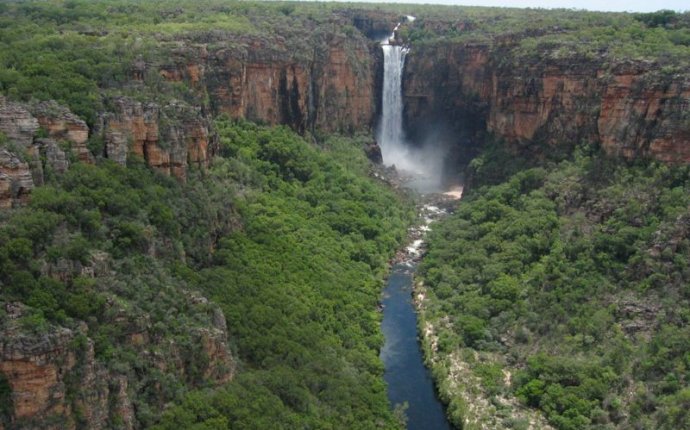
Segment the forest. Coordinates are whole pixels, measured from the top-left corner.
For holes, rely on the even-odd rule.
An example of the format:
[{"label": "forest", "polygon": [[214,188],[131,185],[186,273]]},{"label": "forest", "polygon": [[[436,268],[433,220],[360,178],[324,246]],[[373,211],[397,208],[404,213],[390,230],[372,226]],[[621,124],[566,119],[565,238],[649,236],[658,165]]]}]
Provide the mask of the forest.
[{"label": "forest", "polygon": [[[540,409],[556,429],[603,428],[686,428],[690,423],[688,412],[688,308],[690,297],[690,241],[688,237],[690,171],[687,166],[670,166],[647,161],[629,164],[606,156],[593,147],[582,147],[569,159],[534,167],[534,162],[499,155],[501,148],[472,162],[478,185],[464,197],[455,214],[432,232],[427,255],[420,270],[431,301],[423,318],[438,328],[438,359],[432,366],[434,374],[442,382],[454,366],[452,357],[463,357],[489,398],[512,394],[524,405]],[[441,393],[449,400],[451,417],[459,423],[468,407],[459,396],[449,397],[453,390],[441,382]],[[512,423],[517,429],[527,423]],[[511,374],[510,384],[506,383],[506,374]]]},{"label": "forest", "polygon": [[[95,343],[95,356],[112,374],[137,375],[134,402],[139,423],[146,427],[158,422],[162,404],[177,401],[181,405],[167,410],[157,428],[214,428],[231,423],[233,428],[263,428],[282,422],[283,428],[310,427],[388,428],[397,426],[386,400],[378,351],[382,341],[376,308],[387,259],[401,242],[412,213],[408,202],[377,180],[368,178],[369,164],[356,139],[331,136],[317,148],[285,128],[271,128],[219,118],[216,125],[222,140],[222,152],[209,171],[183,183],[150,171],[139,159],[122,168],[106,159],[96,165],[78,164],[34,192],[29,206],[2,214],[0,255],[2,302],[24,302],[29,308],[17,323],[26,330],[48,333],[56,326],[76,327],[84,322]],[[237,355],[238,376],[221,390],[207,390],[214,385],[197,362],[204,362],[194,327],[207,325],[217,303],[227,319],[231,348]],[[131,326],[143,317],[156,340],[147,354],[170,354],[168,341],[180,346],[183,361],[190,364],[186,375],[159,369],[143,354],[143,345],[130,344]],[[111,270],[95,278],[74,274],[97,258]],[[82,394],[77,384],[66,388],[76,403]],[[84,335],[74,340],[76,350],[86,348]],[[1,404],[12,404],[5,387]],[[188,299],[200,293],[212,301]],[[16,323],[3,318],[0,326]]]}]

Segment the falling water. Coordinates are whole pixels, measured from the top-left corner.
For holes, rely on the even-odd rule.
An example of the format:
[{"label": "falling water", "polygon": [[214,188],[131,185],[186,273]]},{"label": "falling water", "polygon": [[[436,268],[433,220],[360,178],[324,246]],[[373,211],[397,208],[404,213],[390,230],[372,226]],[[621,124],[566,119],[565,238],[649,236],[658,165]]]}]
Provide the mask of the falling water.
[{"label": "falling water", "polygon": [[384,72],[382,106],[382,117],[379,132],[379,143],[381,147],[383,157],[385,164],[394,164],[399,168],[411,170],[408,154],[403,128],[402,115],[403,111],[402,90],[402,80],[405,58],[408,51],[406,47],[391,44],[386,40],[382,45],[384,57]]},{"label": "falling water", "polygon": [[[381,149],[384,164],[394,167],[412,180],[407,185],[422,193],[440,192],[444,153],[435,141],[425,142],[420,146],[407,141],[404,131],[403,122],[403,110],[402,81],[406,57],[409,51],[408,47],[390,43],[395,37],[391,36],[381,43],[384,57],[384,67],[382,105],[382,115],[379,126],[377,139]],[[408,17],[408,21],[412,21],[415,17]]]}]

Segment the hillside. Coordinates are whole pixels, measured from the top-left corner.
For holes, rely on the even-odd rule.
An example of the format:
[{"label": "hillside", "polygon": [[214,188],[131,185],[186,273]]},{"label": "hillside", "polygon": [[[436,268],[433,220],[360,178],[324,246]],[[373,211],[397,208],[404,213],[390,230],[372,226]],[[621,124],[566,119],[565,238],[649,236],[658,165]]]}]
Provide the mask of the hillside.
[{"label": "hillside", "polygon": [[[456,213],[433,230],[419,276],[418,294],[424,349],[453,423],[460,428],[656,428],[672,429],[689,427],[686,317],[688,306],[688,153],[690,149],[687,60],[688,14],[661,12],[650,14],[609,14],[563,11],[476,9],[466,9],[465,17],[422,16],[403,34],[413,46],[406,65],[407,85],[404,90],[409,128],[419,130],[441,118],[455,127],[457,152],[468,162],[466,194]],[[534,420],[525,410],[539,410],[549,424]]]},{"label": "hillside", "polygon": [[[688,168],[643,163],[632,167],[595,152],[541,168],[525,169],[498,185],[477,188],[465,198],[454,215],[433,232],[422,270],[426,295],[422,326],[434,334],[427,338],[426,347],[456,422],[474,422],[467,428],[483,428],[481,423],[509,423],[512,407],[505,396],[518,398],[521,403],[541,410],[555,428],[684,428],[689,424],[686,405],[688,392],[687,354],[688,342],[687,324],[690,251],[688,237]],[[471,402],[470,385],[491,403],[489,410],[476,411]],[[470,370],[457,372],[458,365]]]},{"label": "hillside", "polygon": [[[126,168],[107,160],[93,165],[78,162],[34,191],[27,207],[3,213],[0,254],[2,290],[0,365],[2,372],[2,418],[7,428],[33,428],[33,423],[52,428],[140,428],[156,423],[165,403],[183,401],[191,389],[223,385],[223,390],[199,393],[185,402],[198,402],[198,396],[208,396],[203,405],[219,404],[225,420],[252,429],[270,422],[282,422],[288,429],[306,423],[316,426],[352,426],[363,421],[365,428],[393,426],[393,417],[387,406],[377,353],[381,341],[376,306],[386,261],[403,236],[407,214],[404,203],[379,181],[367,178],[368,162],[353,140],[331,137],[318,150],[288,130],[217,120],[222,152],[205,174],[194,174],[184,184],[148,170],[140,160],[132,159]],[[175,415],[175,426],[185,419]]]}]

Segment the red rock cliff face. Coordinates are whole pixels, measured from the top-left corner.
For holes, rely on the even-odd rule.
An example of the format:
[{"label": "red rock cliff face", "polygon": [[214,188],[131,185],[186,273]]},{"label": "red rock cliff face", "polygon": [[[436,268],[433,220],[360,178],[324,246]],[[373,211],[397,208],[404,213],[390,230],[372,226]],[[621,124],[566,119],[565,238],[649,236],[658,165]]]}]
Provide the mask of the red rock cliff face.
[{"label": "red rock cliff face", "polygon": [[371,42],[359,34],[349,37],[327,33],[306,50],[295,51],[284,39],[270,40],[247,38],[221,48],[211,48],[204,44],[191,44],[174,51],[169,62],[159,65],[148,65],[168,81],[181,81],[207,96],[213,113],[225,113],[232,117],[271,124],[285,124],[300,132],[317,129],[329,132],[369,131],[375,121],[376,99],[376,65],[371,54]]},{"label": "red rock cliff face", "polygon": [[639,62],[605,66],[601,60],[580,58],[556,59],[546,56],[531,61],[514,59],[509,46],[496,45],[446,44],[413,47],[406,64],[404,87],[407,117],[411,124],[430,120],[429,114],[445,116],[448,121],[461,121],[469,115],[482,123],[480,128],[518,146],[543,143],[557,150],[568,149],[583,141],[599,143],[607,153],[627,158],[648,157],[671,163],[690,163],[690,80],[683,76],[662,76],[654,64]]},{"label": "red rock cliff face", "polygon": [[[125,165],[129,154],[140,156],[155,170],[185,180],[189,167],[206,168],[217,148],[217,141],[210,118],[215,114],[225,113],[231,117],[271,124],[285,124],[300,132],[315,130],[350,133],[371,130],[376,117],[377,85],[376,45],[357,32],[348,36],[325,31],[311,37],[306,49],[295,49],[296,40],[266,39],[250,36],[230,41],[208,34],[209,43],[179,41],[162,63],[150,64],[138,59],[131,67],[132,87],[147,85],[144,78],[154,76],[170,82],[183,82],[196,100],[182,101],[168,97],[166,102],[138,101],[126,96],[108,96],[103,111],[93,129],[63,106],[51,101],[38,103],[31,106],[0,100],[0,130],[12,148],[20,148],[24,155],[10,150],[0,160],[0,207],[16,206],[25,202],[34,186],[42,184],[45,168],[62,173],[69,167],[69,151],[82,161],[93,162],[95,154]],[[90,138],[94,145],[92,155],[87,146]]]},{"label": "red rock cliff face", "polygon": [[[132,429],[136,427],[135,411],[131,400],[135,391],[141,388],[139,375],[118,373],[108,369],[94,357],[94,343],[88,336],[88,330],[84,322],[77,328],[51,327],[39,333],[23,330],[20,321],[27,308],[18,303],[6,303],[3,310],[8,316],[0,327],[0,374],[7,382],[11,390],[10,405],[10,429],[72,429],[79,428],[98,429],[111,428],[114,421],[122,424],[117,428]],[[199,366],[204,380],[217,384],[227,382],[234,376],[235,364],[228,347],[228,335],[223,314],[216,308],[211,326],[190,328],[198,349],[206,358],[194,364],[184,359],[180,346],[169,340],[161,340],[150,334],[151,328],[145,317],[133,321],[123,314],[123,321],[116,320],[111,323],[126,326],[129,334],[129,346],[135,350],[147,368],[176,379],[185,380],[192,371],[189,366]],[[197,303],[208,304],[205,298],[197,298]],[[157,392],[162,402],[166,400],[164,393]],[[162,355],[154,350],[167,352]],[[195,381],[187,381],[193,386]],[[158,385],[153,390],[161,390]]]},{"label": "red rock cliff face", "polygon": [[597,124],[602,145],[608,153],[619,155],[629,159],[641,154],[650,156],[661,161],[675,163],[690,163],[690,80],[686,77],[676,77],[672,79],[654,79],[649,71],[654,65],[634,64],[614,69],[612,76],[606,77],[608,81],[603,94],[600,113]]},{"label": "red rock cliff face", "polygon": [[125,97],[116,97],[110,101],[111,109],[101,115],[99,123],[94,131],[105,142],[104,155],[120,164],[125,164],[129,153],[133,153],[143,158],[150,167],[161,172],[185,180],[188,166],[207,167],[215,145],[215,139],[210,122],[201,114],[200,110],[180,101],[172,101],[162,106],[152,102],[144,103]]},{"label": "red rock cliff face", "polygon": [[0,208],[8,208],[22,204],[26,202],[31,191],[34,187],[34,181],[30,167],[28,163],[35,135],[39,128],[38,122],[23,105],[6,101],[5,97],[0,97]]}]

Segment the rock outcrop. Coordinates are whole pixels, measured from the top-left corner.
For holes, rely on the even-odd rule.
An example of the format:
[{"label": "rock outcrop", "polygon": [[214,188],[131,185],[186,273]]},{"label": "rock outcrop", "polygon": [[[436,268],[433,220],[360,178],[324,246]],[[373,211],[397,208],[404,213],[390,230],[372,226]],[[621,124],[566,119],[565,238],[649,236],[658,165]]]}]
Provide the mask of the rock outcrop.
[{"label": "rock outcrop", "polygon": [[122,165],[126,163],[128,154],[132,153],[143,158],[149,166],[160,172],[182,179],[186,178],[188,166],[207,167],[216,141],[209,120],[202,115],[200,110],[180,101],[174,100],[162,106],[152,102],[143,103],[127,97],[116,97],[109,102],[111,110],[102,114],[94,132],[104,143],[104,156]]},{"label": "rock outcrop", "polygon": [[606,152],[631,159],[639,155],[648,156],[664,162],[675,163],[690,163],[690,79],[682,76],[659,76],[653,72],[657,65],[644,63],[622,64],[614,69],[611,75],[603,77],[608,80],[602,95],[600,112],[597,123],[601,143]]},{"label": "rock outcrop", "polygon": [[65,142],[80,161],[92,163],[94,161],[92,154],[88,151],[87,142],[89,138],[89,129],[85,121],[73,114],[70,110],[54,101],[44,101],[31,106],[31,111],[46,135],[56,142]]},{"label": "rock outcrop", "polygon": [[[24,202],[33,185],[41,185],[46,171],[61,173],[67,169],[71,161],[93,162],[96,157],[105,157],[124,165],[130,153],[142,157],[152,169],[185,180],[189,166],[205,169],[217,148],[217,138],[212,128],[211,115],[223,114],[262,123],[287,125],[299,132],[318,130],[348,133],[371,130],[377,115],[377,71],[379,66],[375,44],[358,33],[349,35],[317,30],[311,37],[314,45],[307,50],[294,49],[295,40],[278,37],[266,39],[248,36],[227,42],[222,34],[208,33],[203,44],[188,40],[178,42],[165,61],[153,64],[138,59],[131,66],[132,87],[147,85],[145,78],[152,75],[169,82],[184,82],[192,101],[167,98],[164,102],[138,101],[128,96],[107,96],[97,122],[91,130],[83,120],[53,101],[34,103],[29,106],[0,99],[0,127],[12,158],[6,154],[0,167],[0,206],[9,207]],[[342,16],[338,26],[358,17]],[[368,26],[386,26],[372,17]]]},{"label": "rock outcrop", "polygon": [[24,105],[6,100],[5,97],[0,96],[0,130],[3,134],[3,140],[16,146],[17,149],[27,149],[33,143],[33,139],[39,128],[38,120],[34,117]]},{"label": "rock outcrop", "polygon": [[[30,310],[19,303],[5,303],[4,307],[5,317],[0,322],[0,374],[11,389],[9,411],[10,429],[72,429],[79,428],[100,429],[109,428],[115,422],[120,423],[118,428],[133,429],[136,425],[136,413],[132,400],[136,390],[142,389],[140,382],[142,376],[106,368],[95,356],[94,343],[88,336],[88,327],[83,323],[75,328],[50,326],[37,332],[25,329],[21,322]],[[200,382],[218,384],[229,381],[234,374],[235,363],[230,353],[227,341],[228,335],[222,311],[216,309],[212,326],[192,329],[190,333],[196,343],[193,347],[205,358],[192,362],[184,359],[178,346],[171,342],[158,339],[149,333],[151,327],[145,323],[129,335],[129,347],[137,351],[144,365],[140,371],[151,369],[188,382],[192,386]],[[152,351],[161,347],[178,353],[160,354]],[[203,381],[189,381],[190,375],[200,373]],[[166,400],[165,393],[158,393],[162,402]],[[121,322],[134,328],[138,323]]]},{"label": "rock outcrop", "polygon": [[28,163],[20,159],[17,155],[4,149],[0,149],[0,209],[14,207],[23,204],[28,200],[29,194],[34,187],[34,183]]},{"label": "rock outcrop", "polygon": [[538,57],[520,58],[513,51],[514,41],[509,40],[502,44],[441,43],[414,47],[408,55],[404,79],[405,113],[408,125],[412,128],[436,121],[440,117],[453,124],[460,124],[475,131],[491,133],[517,148],[540,145],[555,151],[567,151],[582,142],[599,144],[609,154],[625,158],[648,157],[671,163],[690,163],[690,80],[685,76],[663,74],[655,64],[642,61],[612,63],[601,58],[561,58],[544,53]]},{"label": "rock outcrop", "polygon": [[[161,106],[155,103],[142,103],[126,97],[116,97],[108,104],[113,107],[101,114],[100,122],[94,130],[90,130],[86,123],[67,109],[53,101],[46,101],[29,105],[10,102],[0,96],[0,208],[8,208],[26,203],[33,188],[44,183],[45,174],[63,174],[74,160],[93,164],[95,156],[106,157],[124,165],[130,153],[140,156],[154,169],[184,180],[189,167],[206,168],[215,150],[217,140],[209,119],[199,109],[181,101],[173,100]],[[93,155],[88,146],[89,138],[103,143],[102,153],[98,148]]]},{"label": "rock outcrop", "polygon": [[0,96],[0,208],[8,208],[22,204],[26,202],[30,192],[35,187],[31,171],[27,161],[30,157],[30,150],[35,135],[39,128],[38,122],[23,105],[7,101],[4,97]]}]

